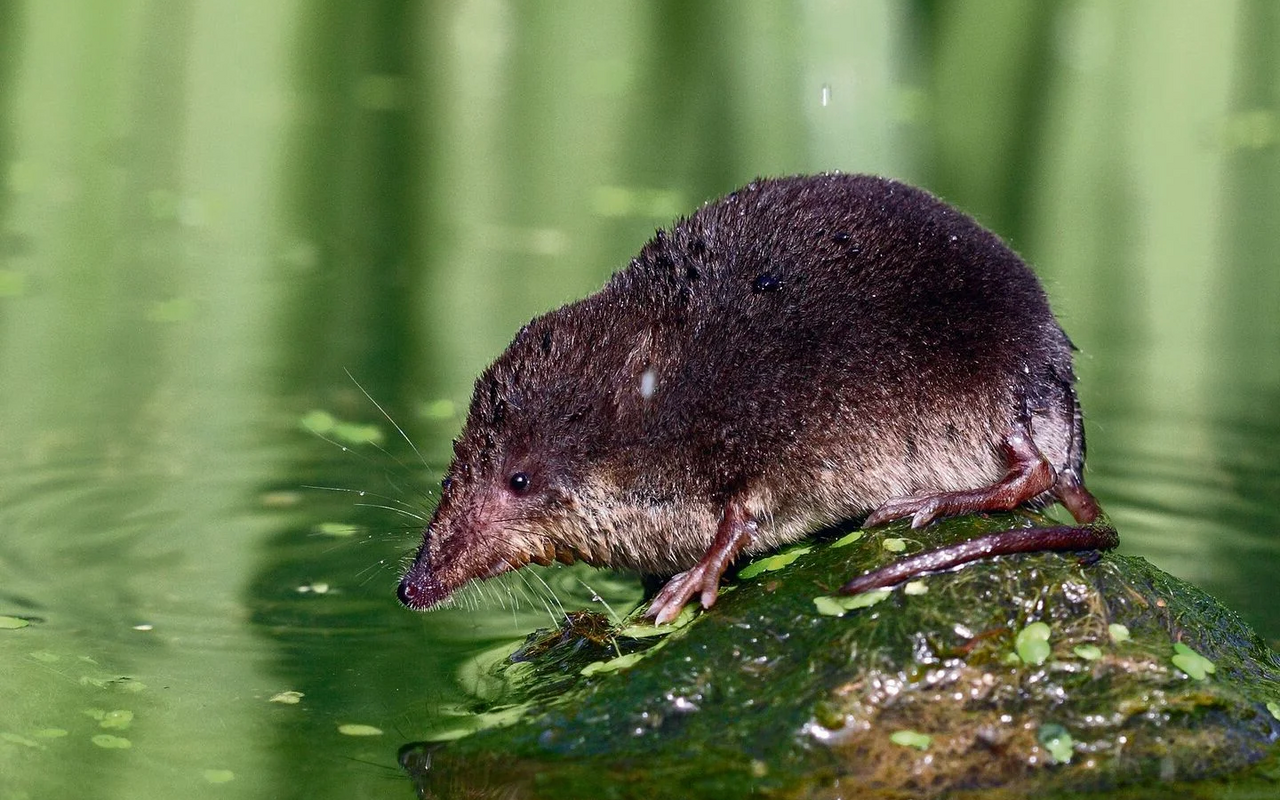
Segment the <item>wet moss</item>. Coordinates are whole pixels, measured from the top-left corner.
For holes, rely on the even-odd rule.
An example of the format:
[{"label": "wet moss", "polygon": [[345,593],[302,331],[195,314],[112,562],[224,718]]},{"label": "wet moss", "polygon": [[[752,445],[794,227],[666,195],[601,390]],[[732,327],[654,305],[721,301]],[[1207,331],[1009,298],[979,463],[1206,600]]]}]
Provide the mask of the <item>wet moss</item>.
[{"label": "wet moss", "polygon": [[518,719],[447,743],[409,745],[401,758],[428,796],[449,796],[447,786],[467,786],[471,795],[526,797],[850,796],[1018,796],[1032,791],[1051,797],[1098,789],[1123,790],[1193,781],[1187,795],[1212,797],[1228,776],[1234,797],[1251,781],[1271,792],[1280,720],[1268,709],[1280,701],[1280,660],[1236,615],[1200,591],[1135,558],[1108,556],[1089,566],[1068,555],[1045,554],[999,559],[923,579],[925,592],[894,590],[873,606],[842,607],[834,593],[851,576],[897,557],[882,541],[900,538],[910,551],[995,529],[1044,522],[1033,514],[956,520],[918,532],[898,525],[857,538],[806,544],[808,551],[768,557],[768,568],[743,570],[733,591],[723,593],[714,608],[663,634],[632,620],[615,627],[592,615],[577,615],[563,630],[541,632],[490,669],[510,688],[491,708],[527,703]]}]

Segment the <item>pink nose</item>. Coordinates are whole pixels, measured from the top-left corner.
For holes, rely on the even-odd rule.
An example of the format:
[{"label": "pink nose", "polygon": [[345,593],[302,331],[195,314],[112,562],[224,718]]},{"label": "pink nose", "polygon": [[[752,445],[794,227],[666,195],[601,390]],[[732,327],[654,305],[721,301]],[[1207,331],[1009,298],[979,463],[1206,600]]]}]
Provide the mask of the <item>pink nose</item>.
[{"label": "pink nose", "polygon": [[422,587],[415,584],[407,577],[399,584],[397,595],[401,603],[407,607],[415,609],[420,608],[424,605],[423,601],[425,593]]}]

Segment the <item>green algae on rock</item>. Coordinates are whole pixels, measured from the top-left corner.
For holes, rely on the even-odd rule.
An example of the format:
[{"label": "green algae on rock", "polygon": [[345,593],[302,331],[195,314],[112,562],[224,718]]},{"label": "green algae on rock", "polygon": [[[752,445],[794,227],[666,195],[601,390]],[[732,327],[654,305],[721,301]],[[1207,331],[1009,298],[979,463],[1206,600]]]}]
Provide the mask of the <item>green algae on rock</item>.
[{"label": "green algae on rock", "polygon": [[[665,633],[636,619],[616,627],[597,615],[578,613],[563,630],[539,632],[493,668],[495,685],[507,685],[506,695],[486,698],[491,709],[523,703],[519,717],[449,742],[407,745],[400,759],[426,796],[450,796],[449,787],[466,787],[473,797],[714,797],[725,796],[845,797],[1020,796],[1033,791],[1047,798],[1103,788],[1139,797],[1157,783],[1164,792],[1197,780],[1195,796],[1215,797],[1209,779],[1268,781],[1276,773],[1280,659],[1231,612],[1200,591],[1139,559],[1110,555],[1089,566],[1068,555],[1042,554],[1002,558],[921,579],[928,593],[889,592],[875,605],[849,609],[833,594],[849,577],[895,558],[882,542],[908,530],[897,524],[835,547],[815,541],[803,558],[738,580],[712,609]],[[947,521],[909,534],[928,546],[1014,525],[1044,524],[1043,516],[1019,514]],[[583,668],[613,662],[622,669]]]}]

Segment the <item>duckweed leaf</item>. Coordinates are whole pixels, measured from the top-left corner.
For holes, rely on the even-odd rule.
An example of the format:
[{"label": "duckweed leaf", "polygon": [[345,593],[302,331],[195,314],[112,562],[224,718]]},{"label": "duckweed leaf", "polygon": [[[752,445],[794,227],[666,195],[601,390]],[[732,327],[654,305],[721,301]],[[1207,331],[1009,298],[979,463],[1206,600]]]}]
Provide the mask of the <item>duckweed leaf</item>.
[{"label": "duckweed leaf", "polygon": [[818,614],[841,617],[847,610],[841,601],[845,598],[825,596],[820,596],[813,599]]},{"label": "duckweed leaf", "polygon": [[1093,645],[1080,645],[1073,648],[1073,652],[1079,657],[1086,660],[1091,661],[1100,659],[1102,655],[1101,649]]},{"label": "duckweed leaf", "polygon": [[904,539],[894,537],[896,538],[887,538],[882,541],[882,547],[886,550],[897,553],[905,550],[907,545]]},{"label": "duckweed leaf", "polygon": [[1017,654],[1021,661],[1029,665],[1038,666],[1043,664],[1048,658],[1051,653],[1051,648],[1048,642],[1040,640],[1030,640],[1020,644],[1017,650]]},{"label": "duckweed leaf", "polygon": [[0,735],[0,741],[6,742],[32,748],[43,748],[44,746],[38,742],[15,733],[7,732],[2,732]]},{"label": "duckweed leaf", "polygon": [[107,712],[98,718],[100,727],[110,729],[116,729],[123,730],[129,728],[134,718],[133,712],[128,710],[113,710]]},{"label": "duckweed leaf", "polygon": [[1045,622],[1035,622],[1026,626],[1018,633],[1015,643],[1015,650],[1022,661],[1027,664],[1037,666],[1043,664],[1051,653],[1051,648],[1049,644],[1050,628]]},{"label": "duckweed leaf", "polygon": [[9,616],[0,616],[0,629],[17,629],[24,628],[30,625],[30,621],[22,618]]},{"label": "duckweed leaf", "polygon": [[1198,680],[1205,680],[1208,675],[1216,671],[1216,665],[1211,661],[1184,644],[1179,642],[1174,644],[1175,655],[1171,659],[1173,664],[1193,679]]},{"label": "duckweed leaf", "polygon": [[1130,632],[1126,625],[1116,623],[1108,626],[1108,631],[1111,638],[1114,643],[1118,643],[1130,640]]},{"label": "duckweed leaf", "polygon": [[814,598],[814,604],[819,614],[834,616],[842,616],[846,611],[873,606],[888,597],[891,592],[887,589],[882,589],[851,596],[822,596]]},{"label": "duckweed leaf", "polygon": [[427,419],[440,420],[452,419],[456,414],[456,407],[453,401],[449,399],[440,399],[422,404],[420,411],[421,415]]},{"label": "duckweed leaf", "polygon": [[865,532],[861,530],[855,530],[837,540],[830,545],[831,548],[837,548],[847,546],[856,542],[864,537]]},{"label": "duckweed leaf", "polygon": [[811,552],[812,547],[802,547],[757,560],[748,565],[738,573],[738,578],[745,579],[754,577],[766,572],[782,569],[796,560],[803,555]]},{"label": "duckweed leaf", "polygon": [[1029,624],[1022,629],[1019,634],[1019,639],[1048,641],[1051,634],[1051,630],[1048,624],[1042,621],[1038,621]]},{"label": "duckweed leaf", "polygon": [[344,735],[362,737],[383,735],[383,731],[377,727],[365,724],[361,724],[347,723],[338,725],[338,732]]},{"label": "duckweed leaf", "polygon": [[1062,764],[1069,763],[1072,757],[1074,741],[1065,728],[1059,724],[1051,723],[1045,723],[1038,728],[1037,739],[1053,759],[1055,763]]},{"label": "duckweed leaf", "polygon": [[891,589],[881,589],[862,593],[848,598],[845,606],[851,610],[870,607],[889,597],[891,593]]},{"label": "duckweed leaf", "polygon": [[313,410],[302,416],[300,421],[301,426],[317,434],[326,434],[334,428],[337,423],[336,418],[331,414],[322,410]]},{"label": "duckweed leaf", "polygon": [[381,444],[384,440],[384,434],[378,426],[371,424],[361,424],[345,422],[341,422],[334,426],[330,433],[333,438],[341,442],[352,445],[367,444]]},{"label": "duckweed leaf", "polygon": [[92,737],[91,741],[96,746],[106,749],[128,749],[132,747],[132,742],[128,739],[107,734],[99,734]]},{"label": "duckweed leaf", "polygon": [[890,735],[890,741],[901,746],[912,747],[924,751],[931,745],[932,737],[926,734],[911,730],[899,730]]}]

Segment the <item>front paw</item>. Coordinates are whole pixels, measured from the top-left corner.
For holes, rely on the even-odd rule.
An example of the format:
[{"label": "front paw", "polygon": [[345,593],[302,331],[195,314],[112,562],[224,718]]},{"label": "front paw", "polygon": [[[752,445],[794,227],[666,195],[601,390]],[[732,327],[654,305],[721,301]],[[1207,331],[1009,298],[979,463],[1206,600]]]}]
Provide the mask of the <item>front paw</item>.
[{"label": "front paw", "polygon": [[695,569],[672,576],[655,597],[645,615],[654,619],[656,624],[665,624],[674,620],[692,597],[700,588],[700,581]]},{"label": "front paw", "polygon": [[717,578],[701,564],[687,571],[673,576],[657,594],[645,615],[654,619],[657,625],[672,622],[695,595],[701,594],[701,604],[704,609],[711,607],[715,602],[719,587]]}]

